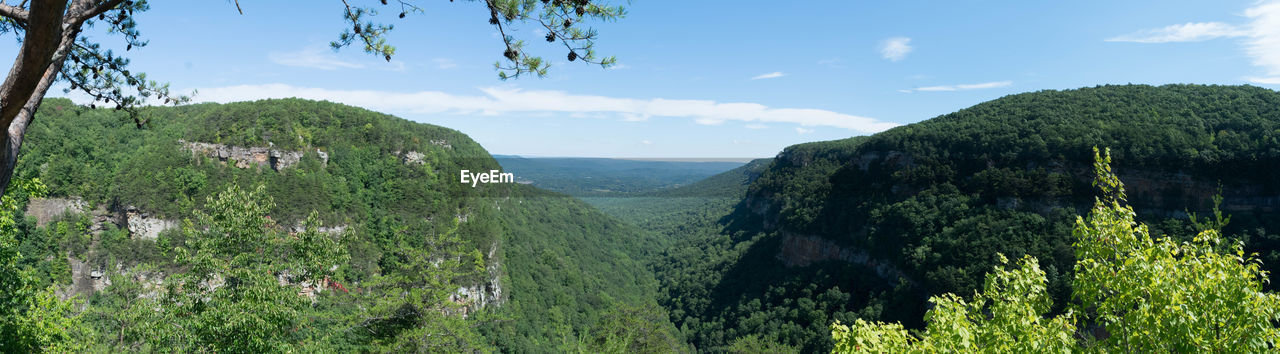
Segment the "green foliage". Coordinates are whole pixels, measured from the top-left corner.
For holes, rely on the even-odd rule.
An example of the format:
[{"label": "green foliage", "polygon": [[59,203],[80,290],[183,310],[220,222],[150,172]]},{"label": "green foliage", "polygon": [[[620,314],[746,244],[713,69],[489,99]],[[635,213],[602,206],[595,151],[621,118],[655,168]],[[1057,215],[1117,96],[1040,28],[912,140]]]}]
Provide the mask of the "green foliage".
[{"label": "green foliage", "polygon": [[986,287],[968,303],[951,293],[931,298],[934,306],[926,317],[927,329],[918,337],[907,333],[899,324],[869,323],[860,319],[850,327],[837,322],[831,326],[837,352],[914,352],[961,351],[1058,352],[1079,351],[1174,352],[1203,352],[1227,349],[1244,352],[1262,352],[1272,350],[1280,339],[1280,330],[1274,325],[1280,318],[1280,296],[1262,291],[1266,275],[1256,258],[1245,256],[1242,242],[1223,248],[1221,234],[1214,228],[1203,229],[1192,241],[1177,242],[1169,237],[1152,237],[1127,202],[1123,184],[1111,170],[1109,154],[1095,157],[1096,183],[1103,192],[1087,218],[1077,217],[1074,231],[1076,260],[1071,309],[1063,314],[1045,318],[1051,299],[1045,295],[1045,277],[1034,258],[1025,257],[1016,269],[997,268],[986,276]]},{"label": "green foliage", "polygon": [[[82,316],[96,340],[80,341],[93,351],[223,351],[390,352],[553,351],[568,342],[583,343],[582,349],[682,347],[683,339],[653,302],[656,280],[642,261],[663,247],[653,237],[565,196],[549,194],[524,186],[461,186],[455,180],[458,169],[483,170],[500,168],[482,147],[459,132],[336,104],[295,99],[143,109],[140,113],[155,120],[143,131],[129,126],[123,113],[74,106],[66,99],[48,99],[34,123],[17,173],[29,177],[48,176],[53,197],[78,197],[117,213],[131,207],[159,218],[192,220],[185,228],[162,233],[157,240],[137,239],[110,224],[94,236],[92,218],[74,214],[37,229],[31,221],[18,222],[20,247],[40,256],[20,259],[20,265],[32,268],[35,284],[64,286],[69,276],[68,255],[106,273],[111,285],[89,297]],[[279,171],[259,167],[241,168],[183,150],[179,140],[306,152],[298,164]],[[485,307],[457,296],[462,286],[499,296]],[[641,334],[593,335],[609,323],[622,323]],[[420,153],[420,162],[406,162],[407,152]],[[316,284],[314,299],[298,294]],[[624,321],[604,315],[615,310]],[[317,150],[329,154],[325,164]]]},{"label": "green foliage", "polygon": [[1023,257],[1015,269],[998,268],[987,276],[983,292],[975,294],[970,302],[950,293],[932,297],[933,307],[926,316],[927,326],[919,338],[913,337],[899,324],[870,323],[858,318],[851,327],[836,321],[832,326],[832,335],[836,343],[834,352],[868,351],[873,352],[952,352],[965,351],[1024,352],[1067,352],[1075,345],[1073,315],[1069,313],[1048,319],[1042,317],[1050,308],[1051,300],[1046,292],[1044,273],[1034,257]]},{"label": "green foliage", "polygon": [[17,212],[21,204],[18,199],[42,196],[46,189],[39,179],[19,181],[0,200],[0,290],[0,336],[0,351],[8,352],[65,351],[78,351],[84,348],[79,340],[83,340],[88,334],[75,310],[72,302],[59,299],[51,285],[40,290],[41,283],[34,279],[32,269],[21,267],[23,256],[18,250],[18,243],[14,236],[18,231]]},{"label": "green foliage", "polygon": [[[503,267],[506,271],[502,283],[509,287],[510,296],[502,311],[514,317],[508,322],[497,322],[483,328],[500,349],[507,350],[562,351],[593,352],[625,348],[683,348],[683,339],[670,324],[663,309],[654,303],[658,283],[644,262],[662,247],[652,235],[622,223],[568,196],[538,190],[528,186],[517,185],[512,188],[510,198],[494,199],[501,203],[496,219],[501,221]],[[627,323],[625,331],[618,322]]]},{"label": "green foliage", "polygon": [[[1069,307],[1076,255],[1072,247],[1075,215],[1086,214],[1094,201],[1091,146],[1113,146],[1117,176],[1130,182],[1128,202],[1151,229],[1180,241],[1192,241],[1198,232],[1185,216],[1211,210],[1214,192],[1221,185],[1223,209],[1232,213],[1231,222],[1220,230],[1225,243],[1243,241],[1245,253],[1257,253],[1263,270],[1274,271],[1280,264],[1280,215],[1270,206],[1280,188],[1280,175],[1268,172],[1280,161],[1280,93],[1262,88],[1243,86],[1169,85],[1163,86],[1123,85],[1011,95],[939,117],[870,136],[795,145],[783,150],[747,189],[745,196],[714,208],[696,207],[665,216],[643,216],[641,224],[673,241],[665,259],[653,262],[664,287],[662,303],[670,309],[673,321],[697,348],[722,348],[745,336],[796,346],[801,352],[830,351],[833,345],[828,326],[832,320],[897,322],[909,330],[923,330],[928,297],[942,293],[973,294],[982,291],[986,272],[1001,264],[995,254],[1036,257],[1046,278],[1045,291],[1053,301],[1047,315],[1063,314]],[[812,308],[827,308],[822,316],[807,313]],[[791,262],[812,257],[815,262]]]},{"label": "green foliage", "polygon": [[[558,41],[569,50],[568,61],[581,60],[585,63],[598,64],[606,68],[616,63],[616,57],[597,58],[593,45],[598,35],[597,30],[581,24],[587,21],[612,21],[624,17],[626,12],[624,7],[597,0],[541,2],[533,0],[485,0],[485,5],[490,24],[496,27],[505,45],[503,55],[507,60],[494,63],[501,79],[514,78],[531,73],[541,77],[545,76],[550,66],[550,62],[527,52],[524,47],[524,41],[510,34],[518,32],[514,27],[517,23],[531,25],[546,32],[545,38],[535,39],[553,43]],[[357,43],[362,44],[364,52],[380,56],[389,61],[397,49],[387,41],[387,34],[394,29],[394,25],[370,20],[379,15],[379,9],[387,9],[388,1],[383,1],[381,6],[353,6],[344,2],[345,7],[343,17],[350,27],[339,34],[338,39],[330,43],[331,48],[338,49]],[[402,19],[411,14],[425,14],[424,10],[413,0],[398,0],[398,18]]]},{"label": "green foliage", "polygon": [[291,283],[316,284],[329,276],[330,270],[345,262],[346,256],[331,237],[319,234],[314,216],[309,219],[307,229],[296,237],[276,231],[268,215],[274,204],[261,186],[252,191],[244,191],[233,185],[225,191],[209,198],[206,204],[207,212],[197,211],[198,222],[187,221],[183,231],[187,243],[174,250],[174,262],[189,271],[169,276],[163,290],[154,300],[137,303],[126,315],[140,316],[137,336],[156,349],[182,351],[285,352],[298,340],[297,333],[302,324],[302,313],[308,311],[308,303],[292,285],[282,285],[278,278]]}]

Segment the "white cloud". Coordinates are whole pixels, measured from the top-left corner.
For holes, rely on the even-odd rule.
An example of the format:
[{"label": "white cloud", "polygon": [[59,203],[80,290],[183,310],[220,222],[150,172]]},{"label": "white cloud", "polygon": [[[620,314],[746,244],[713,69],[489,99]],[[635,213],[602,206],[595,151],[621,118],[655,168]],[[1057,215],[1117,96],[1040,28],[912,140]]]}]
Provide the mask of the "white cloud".
[{"label": "white cloud", "polygon": [[750,79],[752,80],[769,79],[782,77],[786,75],[785,74],[781,72],[771,72],[773,73],[768,73],[755,76]]},{"label": "white cloud", "polygon": [[509,113],[611,114],[626,117],[675,117],[692,119],[701,124],[715,125],[728,121],[755,123],[790,123],[805,126],[826,126],[843,128],[869,134],[895,127],[900,124],[825,110],[801,108],[772,108],[756,103],[724,103],[707,100],[617,98],[613,97],[571,94],[562,91],[542,90],[524,90],[506,87],[479,88],[483,95],[458,95],[439,91],[401,92],[362,90],[334,90],[319,88],[297,87],[284,84],[265,84],[207,88],[201,88],[194,100],[206,102],[226,102],[291,97],[338,102],[394,114],[429,114],[442,113],[495,115]]},{"label": "white cloud", "polygon": [[838,58],[831,58],[829,59],[823,59],[818,61],[817,64],[833,68],[840,69],[844,68],[842,60]]},{"label": "white cloud", "polygon": [[767,126],[763,124],[753,123],[754,124],[749,124],[745,125],[745,128],[754,130],[763,129],[767,128]]},{"label": "white cloud", "polygon": [[1252,60],[1254,65],[1262,68],[1268,77],[1256,78],[1248,78],[1252,82],[1271,85],[1280,84],[1280,2],[1274,1],[1260,4],[1245,11],[1245,16],[1251,20],[1246,28],[1250,33],[1249,37],[1243,41],[1245,52]]},{"label": "white cloud", "polygon": [[622,119],[623,121],[632,122],[641,122],[649,120],[650,116],[631,113],[621,113]]},{"label": "white cloud", "polygon": [[1105,41],[1116,42],[1157,43],[1182,42],[1194,42],[1226,37],[1238,37],[1248,35],[1248,31],[1237,28],[1230,24],[1219,22],[1193,22],[1184,24],[1172,25],[1161,28],[1143,30],[1136,32],[1106,39]]},{"label": "white cloud", "polygon": [[913,49],[909,44],[912,39],[905,37],[893,37],[884,41],[881,46],[880,51],[884,59],[887,59],[893,61],[899,61],[905,58]]},{"label": "white cloud", "polygon": [[898,90],[896,91],[906,93],[917,92],[936,92],[959,91],[996,88],[1005,87],[1012,85],[1012,81],[996,81],[994,82],[990,82],[971,84],[945,85],[921,87],[910,89],[903,89]]},{"label": "white cloud", "polygon": [[1261,76],[1252,76],[1243,78],[1256,84],[1280,85],[1280,1],[1259,1],[1252,7],[1244,10],[1244,17],[1248,20],[1243,24],[1231,24],[1219,22],[1194,22],[1141,31],[1108,39],[1108,41],[1149,43],[1186,42],[1210,40],[1220,38],[1243,38],[1240,42],[1245,55],[1249,57],[1254,65],[1262,69],[1265,74]]},{"label": "white cloud", "polygon": [[646,139],[641,141],[641,143],[644,145],[652,145],[652,142],[649,140]]},{"label": "white cloud", "polygon": [[796,127],[795,129],[798,134],[808,134],[814,132],[814,130],[800,127]]},{"label": "white cloud", "polygon": [[347,68],[353,69],[358,68],[363,68],[362,64],[344,61],[338,58],[332,51],[320,46],[312,46],[293,52],[271,52],[268,56],[269,60],[280,65],[328,70]]},{"label": "white cloud", "polygon": [[450,69],[455,68],[458,66],[452,59],[444,58],[437,58],[433,60],[436,65],[437,69]]},{"label": "white cloud", "polygon": [[387,63],[391,67],[382,67],[380,68],[393,71],[402,72],[407,69],[407,65],[403,62],[398,60],[394,60]]},{"label": "white cloud", "polygon": [[1280,85],[1280,77],[1272,76],[1268,77],[1245,77],[1245,80],[1249,81],[1253,83],[1264,85]]}]

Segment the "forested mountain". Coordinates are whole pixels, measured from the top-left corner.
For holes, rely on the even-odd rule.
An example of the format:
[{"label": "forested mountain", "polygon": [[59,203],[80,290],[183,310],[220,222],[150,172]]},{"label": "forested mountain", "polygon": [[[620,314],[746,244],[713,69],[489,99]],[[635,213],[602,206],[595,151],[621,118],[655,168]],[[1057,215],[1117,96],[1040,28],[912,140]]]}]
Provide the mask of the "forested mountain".
[{"label": "forested mountain", "polygon": [[[17,195],[29,214],[16,216],[18,265],[38,288],[51,285],[64,297],[78,294],[84,305],[80,325],[69,331],[81,350],[244,350],[355,351],[818,352],[832,349],[832,322],[885,321],[920,330],[930,295],[975,293],[1001,259],[1038,258],[1055,315],[1071,301],[1073,222],[1096,202],[1093,147],[1111,148],[1111,165],[1127,191],[1126,202],[1155,234],[1184,240],[1202,228],[1191,216],[1208,214],[1218,194],[1230,220],[1223,229],[1227,242],[1240,241],[1275,276],[1280,247],[1280,93],[1251,86],[1125,85],[1017,94],[870,136],[790,146],[772,159],[761,159],[703,179],[670,184],[672,173],[624,181],[603,195],[582,192],[574,197],[522,184],[460,184],[457,171],[497,169],[500,163],[462,133],[337,104],[294,99],[142,109],[147,128],[135,129],[122,112],[84,108],[62,99],[47,100],[32,128],[17,171]],[[47,197],[26,199],[41,189],[37,179],[47,186]]]},{"label": "forested mountain", "polygon": [[1224,197],[1223,209],[1233,217],[1224,231],[1230,238],[1244,241],[1247,251],[1258,252],[1271,273],[1280,262],[1280,214],[1280,173],[1280,92],[1249,86],[1170,85],[1161,87],[1126,85],[1027,93],[1004,97],[950,114],[865,137],[792,146],[780,153],[735,206],[712,207],[671,222],[665,233],[677,241],[655,265],[672,318],[698,348],[727,348],[732,345],[787,345],[803,351],[830,350],[829,325],[834,319],[849,323],[858,318],[900,322],[919,329],[928,295],[944,293],[973,294],[1001,252],[1012,260],[1027,255],[1040,259],[1056,307],[1066,303],[1073,259],[1071,223],[1093,203],[1096,192],[1092,185],[1092,147],[1111,147],[1116,171],[1128,189],[1129,201],[1153,229],[1152,233],[1185,238],[1192,229],[1186,212],[1205,213],[1217,193]]},{"label": "forested mountain", "polygon": [[[294,99],[142,109],[138,114],[149,123],[144,129],[135,128],[124,112],[78,106],[65,99],[46,100],[28,135],[15,180],[42,180],[49,195],[31,200],[28,217],[19,216],[17,239],[21,266],[32,270],[36,288],[52,285],[65,296],[78,295],[85,307],[84,328],[74,338],[85,351],[172,349],[182,350],[443,351],[680,350],[685,345],[655,302],[656,280],[638,257],[657,248],[648,235],[567,196],[513,184],[465,185],[458,182],[459,170],[484,171],[501,168],[483,148],[459,132],[338,104]],[[206,294],[203,301],[186,301],[196,294]],[[230,235],[240,242],[218,241]]]}]

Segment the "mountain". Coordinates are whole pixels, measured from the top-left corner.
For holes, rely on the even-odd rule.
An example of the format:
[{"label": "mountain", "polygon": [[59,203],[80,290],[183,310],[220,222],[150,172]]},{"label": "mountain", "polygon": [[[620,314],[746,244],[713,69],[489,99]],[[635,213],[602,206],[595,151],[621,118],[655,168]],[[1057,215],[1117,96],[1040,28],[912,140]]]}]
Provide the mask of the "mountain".
[{"label": "mountain", "polygon": [[928,295],[944,293],[973,294],[1000,254],[1013,258],[1030,255],[1040,258],[1058,308],[1068,300],[1073,258],[1071,229],[1075,219],[1094,201],[1092,147],[1111,148],[1116,172],[1128,188],[1129,201],[1156,233],[1184,239],[1192,229],[1188,212],[1206,216],[1216,195],[1222,195],[1221,209],[1232,216],[1224,231],[1260,255],[1272,275],[1280,261],[1280,214],[1280,174],[1274,173],[1280,157],[1280,92],[1249,86],[1168,85],[1164,86],[1122,85],[1012,95],[871,136],[790,146],[777,156],[736,205],[689,213],[689,218],[671,221],[665,235],[677,241],[655,266],[672,319],[698,348],[724,348],[744,342],[773,342],[807,352],[830,350],[829,324],[835,319],[848,323],[858,318],[900,322],[919,329]]},{"label": "mountain", "polygon": [[[96,351],[164,347],[214,351],[226,342],[273,335],[250,344],[318,351],[502,350],[511,351],[591,350],[618,345],[639,350],[680,350],[685,345],[654,300],[657,283],[642,261],[657,247],[651,236],[565,195],[516,184],[462,184],[458,180],[460,170],[483,171],[501,168],[485,149],[460,132],[339,104],[296,99],[142,108],[136,116],[148,122],[145,129],[135,129],[126,112],[87,108],[63,99],[47,99],[29,130],[15,181],[42,180],[49,195],[29,201],[18,239],[24,266],[48,284],[86,301],[86,320],[91,333],[107,333],[88,347]],[[189,254],[203,253],[205,238],[218,236],[228,220],[242,220],[254,205],[268,205],[264,223],[236,224],[256,230],[227,232],[231,235],[264,233],[280,245],[223,245],[298,253],[318,247],[295,243],[304,237],[337,247],[324,283],[292,281],[300,271],[289,256],[265,259],[285,265],[269,270],[285,294],[299,292],[311,299],[310,306],[297,305],[286,295],[271,311],[224,313],[241,305],[233,290],[244,286],[234,268],[198,284],[211,294],[195,308],[185,301],[164,303],[160,285],[193,276]],[[289,320],[234,336],[220,334],[270,314]],[[139,314],[176,317],[143,321]],[[250,316],[248,320],[219,320],[220,316]],[[225,200],[245,206],[225,209]]]},{"label": "mountain", "polygon": [[529,183],[537,187],[578,197],[599,197],[628,196],[688,185],[708,177],[744,165],[739,162],[717,161],[649,160],[602,158],[559,158],[543,157],[533,158],[504,155],[494,156],[506,172],[514,173],[518,181]]},{"label": "mountain", "polygon": [[[17,220],[19,265],[41,284],[84,300],[85,351],[146,350],[162,346],[179,350],[233,351],[254,348],[307,351],[709,352],[820,352],[832,349],[830,323],[861,319],[896,322],[919,330],[931,294],[973,294],[999,258],[1038,257],[1057,311],[1068,303],[1074,262],[1072,225],[1095,200],[1093,148],[1111,148],[1113,170],[1125,184],[1129,203],[1154,233],[1186,240],[1216,208],[1230,215],[1223,234],[1258,255],[1272,275],[1280,261],[1280,173],[1280,93],[1252,86],[1124,85],[1017,94],[870,136],[794,145],[770,159],[697,170],[701,177],[685,175],[690,165],[661,167],[640,161],[559,161],[559,169],[536,159],[493,157],[463,133],[347,106],[297,99],[140,109],[135,117],[149,122],[145,129],[135,129],[127,112],[83,108],[63,99],[47,100],[29,131],[13,189],[28,212]],[[559,178],[562,193],[518,183],[464,185],[457,180],[462,169]],[[24,192],[37,193],[46,184],[47,196],[27,199]]]}]

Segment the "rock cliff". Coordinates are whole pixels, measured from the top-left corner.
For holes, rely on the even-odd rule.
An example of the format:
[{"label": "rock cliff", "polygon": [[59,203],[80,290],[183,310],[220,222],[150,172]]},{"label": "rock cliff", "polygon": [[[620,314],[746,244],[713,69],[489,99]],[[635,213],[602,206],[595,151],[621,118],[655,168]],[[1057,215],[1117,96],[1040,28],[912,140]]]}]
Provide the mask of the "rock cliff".
[{"label": "rock cliff", "polygon": [[[308,151],[292,151],[275,149],[270,147],[250,147],[230,146],[221,144],[198,142],[190,142],[183,140],[179,140],[185,150],[189,151],[196,155],[203,155],[240,168],[258,167],[267,168],[278,171],[288,168],[298,163]],[[319,149],[314,150],[322,161],[322,163],[327,165],[329,154]]]}]

